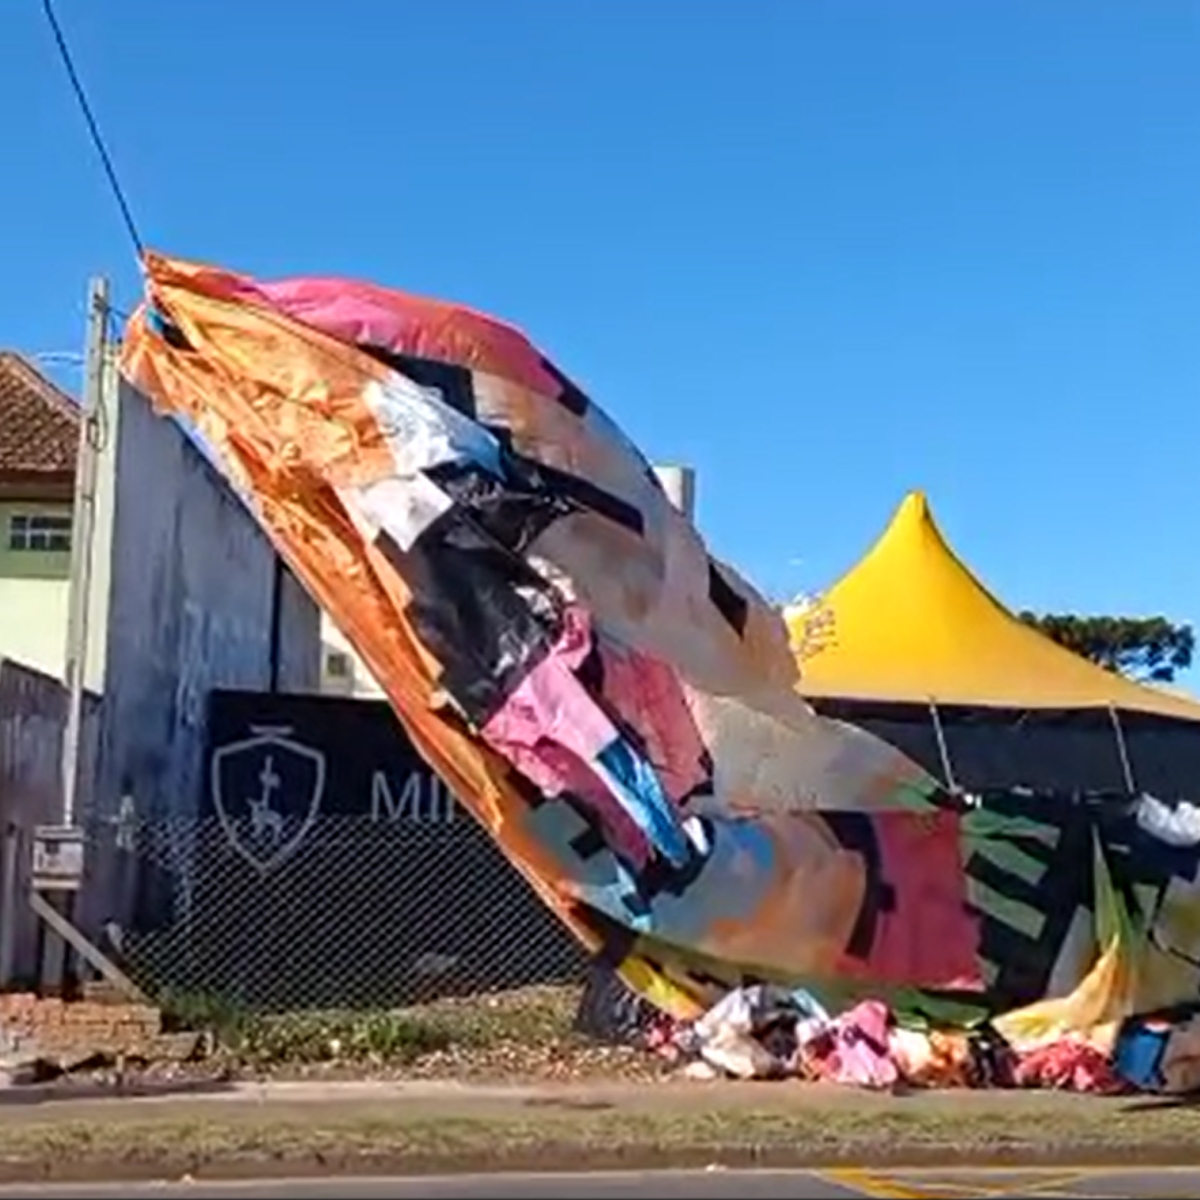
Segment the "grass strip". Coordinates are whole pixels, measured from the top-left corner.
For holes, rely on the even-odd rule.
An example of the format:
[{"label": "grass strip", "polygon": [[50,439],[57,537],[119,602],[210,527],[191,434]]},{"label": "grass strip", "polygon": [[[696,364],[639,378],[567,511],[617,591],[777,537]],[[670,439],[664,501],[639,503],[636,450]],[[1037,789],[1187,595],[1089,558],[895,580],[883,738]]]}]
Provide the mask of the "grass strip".
[{"label": "grass strip", "polygon": [[904,1100],[862,1105],[804,1103],[791,1109],[783,1096],[752,1103],[632,1111],[555,1103],[508,1104],[503,1111],[435,1115],[413,1105],[311,1103],[303,1105],[215,1105],[178,1112],[170,1105],[133,1109],[116,1102],[89,1118],[24,1112],[19,1120],[0,1120],[0,1179],[4,1181],[173,1178],[517,1170],[570,1170],[760,1164],[784,1167],[968,1165],[1106,1165],[1136,1161],[1167,1165],[1200,1162],[1200,1113],[1190,1107],[1103,1101],[1067,1104],[1023,1103],[1028,1097],[1014,1096],[1012,1105],[911,1104]]}]

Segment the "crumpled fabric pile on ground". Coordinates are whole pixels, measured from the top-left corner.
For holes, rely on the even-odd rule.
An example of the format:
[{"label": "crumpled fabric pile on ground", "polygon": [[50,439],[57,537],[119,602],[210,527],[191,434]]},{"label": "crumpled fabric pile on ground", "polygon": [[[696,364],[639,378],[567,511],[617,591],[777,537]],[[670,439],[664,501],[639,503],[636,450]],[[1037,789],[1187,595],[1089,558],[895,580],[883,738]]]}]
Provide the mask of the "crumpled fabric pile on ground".
[{"label": "crumpled fabric pile on ground", "polygon": [[1115,1029],[1047,1036],[1024,1043],[1011,1044],[990,1022],[965,1030],[929,1030],[903,1025],[884,1002],[863,1000],[838,1016],[831,1016],[810,993],[760,984],[732,991],[696,1022],[667,1025],[657,1020],[643,1032],[642,1047],[680,1063],[681,1073],[690,1079],[795,1080],[836,1084],[873,1090],[993,1088],[1047,1089],[1106,1095],[1137,1092],[1187,1094],[1200,1088],[1200,1014],[1194,1011],[1156,1019],[1130,1018]]},{"label": "crumpled fabric pile on ground", "polygon": [[[694,523],[674,508],[646,459],[592,396],[514,328],[469,309],[360,282],[306,278],[264,283],[224,269],[146,254],[146,295],[122,341],[122,374],[160,410],[192,425],[288,564],[377,679],[417,749],[564,924],[636,994],[678,1023],[693,1024],[748,979],[806,988],[834,1017],[806,1010],[794,1054],[778,1021],[759,1044],[767,1056],[818,1076],[883,1085],[900,1076],[986,1077],[976,1046],[982,1013],[1017,1054],[1014,1077],[1040,1082],[1098,1077],[1084,1053],[1033,1049],[1080,1038],[1200,998],[1200,822],[1193,806],[1155,798],[982,791],[967,802],[883,740],[807,705],[783,615],[731,566],[711,555]],[[710,419],[735,420],[765,439],[779,434],[730,376],[728,409]],[[708,1053],[741,1072],[769,1061],[730,1032],[708,1038]],[[270,835],[286,843],[312,814],[283,810]],[[915,1014],[939,1035],[920,1045],[895,1031]],[[1186,1072],[1187,1054],[1164,1052],[1150,1073]],[[268,835],[231,808],[243,847]]]}]

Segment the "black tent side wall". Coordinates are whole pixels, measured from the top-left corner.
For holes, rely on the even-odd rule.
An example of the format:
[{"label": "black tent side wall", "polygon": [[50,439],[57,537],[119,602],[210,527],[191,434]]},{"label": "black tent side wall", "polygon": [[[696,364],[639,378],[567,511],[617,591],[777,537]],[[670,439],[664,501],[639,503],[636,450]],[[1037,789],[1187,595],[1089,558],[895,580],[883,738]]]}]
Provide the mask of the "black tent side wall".
[{"label": "black tent side wall", "polygon": [[[1059,792],[1128,790],[1118,739],[1108,710],[1075,710],[1067,711],[992,709],[939,705],[937,711],[954,775],[954,784],[971,791],[1020,787]],[[1170,800],[1185,799],[1200,802],[1200,723],[1129,712],[1118,714],[1136,789]],[[927,704],[888,704],[838,699],[816,699],[810,702],[823,714],[863,727],[895,746],[941,780],[946,776],[932,713]]]}]

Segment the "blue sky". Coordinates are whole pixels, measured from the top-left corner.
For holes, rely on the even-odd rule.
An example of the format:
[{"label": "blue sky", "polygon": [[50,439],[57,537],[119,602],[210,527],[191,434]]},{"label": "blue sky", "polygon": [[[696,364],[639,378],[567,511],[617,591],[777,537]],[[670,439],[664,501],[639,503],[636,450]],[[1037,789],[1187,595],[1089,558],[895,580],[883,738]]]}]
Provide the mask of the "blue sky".
[{"label": "blue sky", "polygon": [[[729,0],[393,0],[176,0],[56,1],[147,243],[263,275],[344,273],[471,303],[517,322],[605,405],[652,457],[697,465],[700,522],[712,545],[776,597],[831,582],[870,543],[907,487],[924,487],[949,537],[1011,605],[1200,619],[1200,556],[1194,550],[1200,411],[1200,6],[1180,0]],[[133,257],[34,0],[9,0],[0,19],[0,111],[0,156],[6,180],[1,241],[0,342],[28,352],[73,350],[81,343],[86,276],[106,271],[126,309],[138,298]]]}]

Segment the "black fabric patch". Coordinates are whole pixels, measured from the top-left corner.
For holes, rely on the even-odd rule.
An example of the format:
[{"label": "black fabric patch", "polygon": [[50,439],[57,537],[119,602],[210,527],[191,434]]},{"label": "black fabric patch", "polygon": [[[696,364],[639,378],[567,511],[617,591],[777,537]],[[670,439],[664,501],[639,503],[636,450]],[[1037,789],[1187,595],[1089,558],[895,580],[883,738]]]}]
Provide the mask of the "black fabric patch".
[{"label": "black fabric patch", "polygon": [[942,786],[937,786],[933,791],[927,794],[925,798],[930,807],[939,811],[947,812],[962,816],[971,811],[964,795],[960,792],[954,792]]},{"label": "black fabric patch", "polygon": [[728,583],[711,559],[708,566],[709,581],[709,595],[710,599],[726,621],[740,636],[744,635],[748,617],[749,606],[747,600],[743,597]]},{"label": "black fabric patch", "polygon": [[156,305],[151,305],[145,311],[144,321],[150,330],[158,336],[172,349],[182,352],[195,352],[181,328],[171,320],[164,309]]},{"label": "black fabric patch", "polygon": [[693,980],[700,985],[721,992],[727,991],[729,987],[729,979],[719,977],[709,972],[694,968],[688,967],[684,969],[687,978]]},{"label": "black fabric patch", "polygon": [[1044,997],[1052,973],[1077,911],[1094,906],[1093,825],[1084,807],[1063,796],[990,792],[982,801],[984,810],[1056,827],[1060,836],[1053,846],[1042,839],[1013,832],[1006,840],[1046,865],[1039,882],[1031,885],[1020,876],[1012,875],[977,853],[964,864],[969,878],[1005,896],[1021,901],[1043,916],[1040,933],[1033,938],[982,907],[975,908],[980,924],[980,956],[998,969],[987,992],[988,1006],[995,1012],[1031,1003]]},{"label": "black fabric patch", "polygon": [[545,804],[554,802],[542,790],[528,778],[519,772],[514,767],[508,771],[507,779],[531,810],[536,810]]},{"label": "black fabric patch", "polygon": [[679,799],[678,806],[682,813],[687,814],[697,801],[715,796],[715,785],[711,773]]},{"label": "black fabric patch", "polygon": [[598,697],[603,695],[605,684],[605,665],[597,642],[593,642],[586,657],[581,663],[576,672],[576,676],[583,688],[593,696]]},{"label": "black fabric patch", "polygon": [[1003,895],[1007,899],[1038,910],[1044,905],[1045,890],[1042,882],[1045,878],[1045,871],[1038,882],[1031,882],[1021,875],[1014,874],[984,855],[978,853],[971,856],[966,865],[966,873],[973,882]]},{"label": "black fabric patch", "polygon": [[601,959],[592,968],[582,991],[573,1026],[575,1031],[606,1044],[624,1046],[638,1046],[657,1015],[654,1008],[624,983],[617,972],[618,965],[634,945],[615,941],[603,949]]},{"label": "black fabric patch", "polygon": [[166,343],[173,349],[184,352],[193,352],[193,348],[183,331],[175,324],[164,323],[162,327],[162,336]]},{"label": "black fabric patch", "polygon": [[586,394],[552,363],[547,358],[541,357],[541,367],[559,383],[562,390],[556,398],[558,402],[578,417],[584,417],[590,407],[590,401]]},{"label": "black fabric patch", "polygon": [[877,922],[880,916],[895,909],[896,897],[894,887],[884,879],[882,858],[872,818],[869,814],[847,811],[826,811],[819,814],[842,849],[859,854],[863,861],[865,870],[865,882],[863,900],[845,951],[853,957],[865,960],[870,956],[874,943]]},{"label": "black fabric patch", "polygon": [[976,883],[987,887],[1010,899],[1022,902],[1044,915],[1044,921],[1039,936],[1031,937],[1021,930],[989,915],[986,909],[968,905],[980,923],[980,956],[998,968],[988,992],[993,1008],[1017,1006],[1032,1002],[1042,997],[1078,905],[1064,897],[1059,921],[1047,910],[1045,890],[1005,871],[988,859],[977,856],[970,861],[968,873]]},{"label": "black fabric patch", "polygon": [[547,655],[561,632],[561,612],[556,592],[527,564],[489,536],[467,512],[453,508],[434,523],[407,553],[384,531],[376,539],[381,551],[412,589],[413,597],[408,610],[420,638],[443,667],[442,682],[476,728],[482,727],[503,705],[517,684]]},{"label": "black fabric patch", "polygon": [[514,455],[514,459],[521,465],[531,479],[538,479],[544,487],[569,500],[579,508],[594,512],[640,536],[645,533],[645,522],[641,511],[634,505],[581,477],[546,465],[520,455]]},{"label": "black fabric patch", "polygon": [[586,922],[601,939],[601,947],[596,956],[596,962],[606,963],[613,968],[618,967],[634,950],[639,935],[628,926],[619,922],[601,910],[580,902],[575,907],[586,915]]},{"label": "black fabric patch", "polygon": [[502,481],[475,463],[452,462],[436,465],[425,472],[428,478],[449,495],[463,511],[468,513],[492,539],[515,555],[522,555],[545,527],[578,508],[568,499],[521,477],[519,472],[508,481]]},{"label": "black fabric patch", "polygon": [[988,789],[979,793],[980,807],[990,813],[1016,820],[1030,820],[1039,824],[1064,828],[1076,817],[1077,805],[1070,795],[1059,793],[1038,793],[1016,789]]},{"label": "black fabric patch", "polygon": [[[607,851],[607,842],[603,833],[599,826],[589,823],[583,831],[570,840],[569,844],[574,852],[584,861],[590,860],[596,856]],[[576,805],[576,809],[590,822],[593,818],[583,810],[582,805]]]},{"label": "black fabric patch", "polygon": [[575,510],[591,510],[640,536],[644,536],[645,519],[637,507],[583,478],[540,462],[515,449],[511,430],[504,426],[486,425],[487,430],[501,446],[504,467],[511,484],[530,492],[546,492],[569,502]]},{"label": "black fabric patch", "polygon": [[359,349],[374,359],[405,376],[420,387],[438,391],[444,402],[468,418],[475,419],[477,411],[472,372],[468,368],[438,360],[397,353],[382,347],[360,344]]},{"label": "black fabric patch", "polygon": [[[681,866],[675,866],[665,859],[657,856],[651,859],[637,878],[639,891],[648,901],[663,893],[679,898],[699,877],[708,859],[688,838],[689,857]],[[714,833],[712,822],[700,817],[700,823],[708,844],[712,844]]]}]

